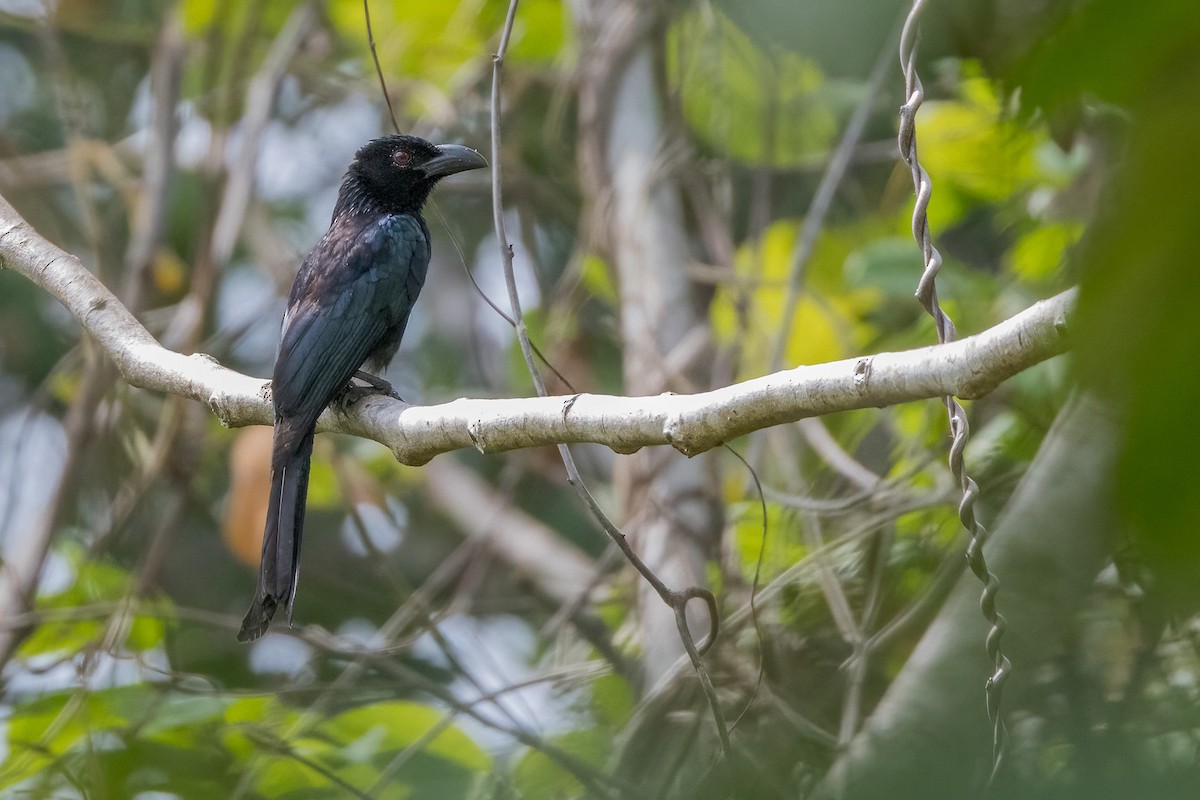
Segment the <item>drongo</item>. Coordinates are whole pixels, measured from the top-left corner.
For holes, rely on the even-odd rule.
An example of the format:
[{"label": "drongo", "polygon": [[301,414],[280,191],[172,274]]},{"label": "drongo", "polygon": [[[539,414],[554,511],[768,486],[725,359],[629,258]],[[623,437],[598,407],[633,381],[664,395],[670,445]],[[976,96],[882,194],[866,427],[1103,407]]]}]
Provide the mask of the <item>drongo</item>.
[{"label": "drongo", "polygon": [[372,140],[358,150],[343,179],[329,229],[304,260],[290,292],[271,383],[275,417],[269,503],[263,541],[260,575],[253,602],[242,624],[238,641],[252,641],[262,636],[280,605],[290,611],[295,597],[311,455],[317,418],[331,401],[350,386],[355,376],[381,389],[387,384],[367,373],[383,371],[396,353],[411,311],[424,283],[430,258],[430,234],[420,211],[434,186],[445,176],[488,166],[477,151],[458,145],[435,145],[414,136],[398,135]]}]

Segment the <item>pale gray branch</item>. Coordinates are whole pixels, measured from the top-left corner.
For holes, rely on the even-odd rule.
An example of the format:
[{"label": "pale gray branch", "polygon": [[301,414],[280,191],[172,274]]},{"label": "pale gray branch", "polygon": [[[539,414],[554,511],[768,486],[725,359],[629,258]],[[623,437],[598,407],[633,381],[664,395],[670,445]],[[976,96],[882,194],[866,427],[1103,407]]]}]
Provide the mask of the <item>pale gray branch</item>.
[{"label": "pale gray branch", "polygon": [[[567,397],[496,399],[460,399],[436,406],[417,407],[386,397],[369,397],[348,408],[335,407],[322,416],[319,428],[369,437],[389,447],[403,464],[422,464],[441,452],[470,447],[488,453],[549,444],[593,442],[627,454],[645,446],[669,444],[691,456],[758,429],[833,412],[890,405],[948,395],[971,398],[985,394],[1006,379],[1067,349],[1066,318],[1075,301],[1075,290],[1069,290],[1031,307],[983,333],[947,344],[794,368],[700,394],[623,397],[583,394]],[[274,420],[266,381],[231,371],[204,354],[185,356],[162,347],[124,306],[74,257],[44,239],[0,197],[0,266],[21,273],[58,299],[112,359],[126,381],[133,386],[190,398],[206,404],[226,426],[269,424]]]}]

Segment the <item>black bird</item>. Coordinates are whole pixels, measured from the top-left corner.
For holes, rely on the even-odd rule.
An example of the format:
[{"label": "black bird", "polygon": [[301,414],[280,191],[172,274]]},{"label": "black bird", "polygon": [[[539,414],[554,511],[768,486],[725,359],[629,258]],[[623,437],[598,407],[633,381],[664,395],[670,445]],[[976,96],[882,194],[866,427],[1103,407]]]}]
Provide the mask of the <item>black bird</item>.
[{"label": "black bird", "polygon": [[396,353],[412,308],[423,285],[430,258],[430,236],[420,210],[440,178],[488,165],[477,151],[458,145],[435,145],[414,136],[398,135],[372,140],[359,149],[342,182],[330,228],[305,259],[291,288],[271,384],[275,414],[272,462],[272,484],[264,535],[260,575],[254,598],[237,638],[245,643],[261,637],[279,606],[287,606],[290,615],[296,588],[311,455],[317,419],[328,404],[349,387],[354,376],[386,390],[387,384],[360,370],[382,371]]}]

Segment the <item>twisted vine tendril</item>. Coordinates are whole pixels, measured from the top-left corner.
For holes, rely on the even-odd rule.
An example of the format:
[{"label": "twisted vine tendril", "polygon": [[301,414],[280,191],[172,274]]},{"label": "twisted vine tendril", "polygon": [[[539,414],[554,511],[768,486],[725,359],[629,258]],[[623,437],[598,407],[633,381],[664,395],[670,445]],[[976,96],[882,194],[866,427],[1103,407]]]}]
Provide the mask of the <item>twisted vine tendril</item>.
[{"label": "twisted vine tendril", "polygon": [[[1011,663],[1001,650],[1001,641],[1008,622],[997,610],[996,599],[1000,582],[988,569],[982,549],[989,532],[976,520],[974,508],[980,489],[965,469],[963,454],[969,435],[969,425],[965,411],[955,398],[948,396],[944,398],[949,416],[952,441],[949,456],[949,465],[962,490],[962,497],[958,510],[960,521],[972,538],[966,554],[969,568],[984,586],[980,602],[982,613],[991,626],[986,638],[986,651],[995,666],[984,687],[988,717],[993,726],[993,777],[999,766],[1003,749],[1005,730],[1000,710],[1002,690],[1011,672]],[[915,0],[904,25],[899,48],[906,89],[906,101],[901,108],[898,141],[901,156],[911,170],[916,194],[912,219],[912,231],[924,257],[924,270],[918,283],[916,297],[934,321],[940,344],[956,339],[956,329],[953,322],[940,306],[937,295],[936,278],[942,266],[942,257],[932,242],[927,213],[932,191],[930,178],[918,161],[915,125],[916,114],[924,99],[923,87],[916,69],[916,54],[920,14],[925,0]]]}]

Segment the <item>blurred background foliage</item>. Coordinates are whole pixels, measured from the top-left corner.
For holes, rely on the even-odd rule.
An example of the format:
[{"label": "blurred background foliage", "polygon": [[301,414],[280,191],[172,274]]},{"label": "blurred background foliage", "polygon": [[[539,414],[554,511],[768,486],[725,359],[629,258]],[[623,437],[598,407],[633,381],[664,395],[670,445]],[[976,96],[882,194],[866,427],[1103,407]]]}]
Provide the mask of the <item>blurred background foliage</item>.
[{"label": "blurred background foliage", "polygon": [[[654,688],[642,675],[633,582],[575,501],[553,451],[443,455],[426,469],[404,468],[375,443],[324,435],[313,466],[304,575],[294,622],[248,648],[233,639],[255,577],[270,439],[265,429],[226,431],[202,408],[121,385],[63,309],[18,275],[0,271],[0,550],[10,560],[44,527],[53,534],[32,606],[4,621],[0,796],[160,798],[735,796],[719,779],[705,784],[715,743],[711,720],[687,671]],[[1015,717],[1014,797],[1111,796],[1142,786],[1180,797],[1200,782],[1200,491],[1187,460],[1200,450],[1196,240],[1200,202],[1200,6],[1093,1],[975,0],[927,7],[919,63],[928,95],[917,121],[922,161],[935,182],[930,222],[945,259],[939,295],[965,334],[980,331],[1071,285],[1082,284],[1074,356],[1038,365],[972,404],[968,466],[984,488],[981,516],[997,518],[1074,386],[1105,395],[1125,419],[1117,479],[1120,544],[1077,621],[1075,647]],[[80,257],[168,347],[204,352],[247,374],[268,375],[285,293],[301,256],[325,228],[342,172],[359,144],[389,130],[359,1],[0,0],[0,192],[45,236]],[[671,153],[688,206],[694,280],[715,347],[712,386],[768,373],[777,347],[785,367],[930,344],[936,335],[912,297],[921,262],[910,235],[911,183],[893,144],[903,84],[893,53],[904,4],[893,0],[691,0],[666,5],[654,30]],[[830,584],[878,630],[921,603],[862,678],[862,717],[887,690],[958,572],[963,547],[941,403],[932,402],[827,417],[825,447],[784,428],[762,436],[755,464],[766,491],[766,541],[758,497],[738,460],[722,460],[723,546],[707,570],[726,624],[709,666],[735,730],[740,797],[805,797],[838,755],[853,641],[830,607]],[[571,3],[524,0],[516,18],[503,95],[505,207],[531,334],[576,391],[622,393],[616,280],[586,234],[589,193],[577,171],[577,91],[583,68]],[[470,175],[442,186],[429,214],[436,261],[390,379],[411,403],[532,392],[510,329],[477,295],[504,296],[486,176]],[[403,129],[487,149],[491,61],[508,4],[497,0],[421,3],[372,2],[375,46]],[[797,244],[823,170],[860,104],[869,114],[807,258],[797,273]],[[515,512],[535,565],[519,564],[488,539],[501,510]],[[612,453],[584,446],[579,460],[603,503],[613,508]],[[174,118],[166,176],[151,184],[158,103]],[[234,247],[222,251],[218,223],[236,188],[250,191]],[[467,503],[437,486],[469,487],[487,502]],[[272,89],[270,109],[254,105],[256,80]],[[788,284],[801,287],[794,316],[784,320]],[[748,601],[757,574],[759,621],[751,626]],[[149,203],[162,210],[158,227],[138,216]],[[148,235],[153,247],[140,263],[131,253]],[[870,78],[878,58],[890,59],[879,85]]]}]

